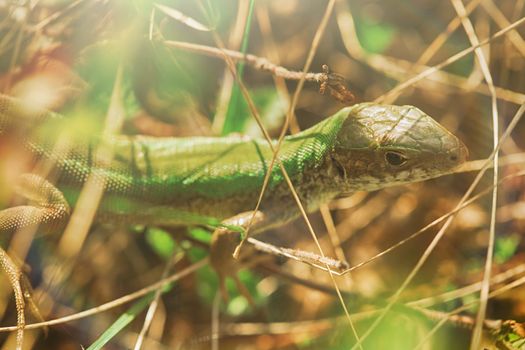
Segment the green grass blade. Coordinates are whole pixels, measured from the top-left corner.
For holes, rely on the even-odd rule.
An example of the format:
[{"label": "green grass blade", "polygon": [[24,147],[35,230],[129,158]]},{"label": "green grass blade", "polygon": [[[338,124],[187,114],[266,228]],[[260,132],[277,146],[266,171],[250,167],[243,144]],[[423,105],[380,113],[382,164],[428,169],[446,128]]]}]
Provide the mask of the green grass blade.
[{"label": "green grass blade", "polygon": [[[239,132],[243,131],[245,123],[249,115],[242,115],[239,113],[240,107],[241,92],[237,82],[235,82],[232,88],[232,91],[225,119],[222,131],[222,135],[226,135],[235,132]],[[243,35],[243,40],[241,46],[241,52],[246,54],[250,31],[255,0],[250,0],[248,15]],[[237,73],[240,80],[242,80],[242,78],[245,65],[242,61],[237,64]]]},{"label": "green grass blade", "polygon": [[[93,343],[86,350],[97,350],[101,349],[114,337],[122,330],[128,325],[151,303],[155,296],[155,292],[151,292],[132,305],[127,311],[123,314]],[[164,288],[162,292],[164,293],[171,289],[171,285],[169,285]]]}]

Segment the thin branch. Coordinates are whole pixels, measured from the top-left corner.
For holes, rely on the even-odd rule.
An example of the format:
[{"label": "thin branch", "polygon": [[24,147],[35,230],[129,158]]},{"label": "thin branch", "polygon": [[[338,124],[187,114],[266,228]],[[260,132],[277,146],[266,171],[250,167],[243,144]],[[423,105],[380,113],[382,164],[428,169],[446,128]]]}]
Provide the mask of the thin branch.
[{"label": "thin branch", "polygon": [[342,103],[348,105],[354,101],[354,97],[342,76],[336,73],[330,73],[327,69],[322,73],[314,73],[306,72],[303,77],[303,72],[289,70],[272,62],[265,58],[256,56],[252,54],[243,54],[237,51],[212,47],[186,42],[165,40],[161,42],[168,47],[176,48],[209,56],[224,59],[225,54],[231,59],[236,61],[240,60],[256,69],[270,73],[274,76],[283,78],[289,80],[295,80],[299,81],[304,78],[304,81],[316,83],[329,89],[331,95]]}]

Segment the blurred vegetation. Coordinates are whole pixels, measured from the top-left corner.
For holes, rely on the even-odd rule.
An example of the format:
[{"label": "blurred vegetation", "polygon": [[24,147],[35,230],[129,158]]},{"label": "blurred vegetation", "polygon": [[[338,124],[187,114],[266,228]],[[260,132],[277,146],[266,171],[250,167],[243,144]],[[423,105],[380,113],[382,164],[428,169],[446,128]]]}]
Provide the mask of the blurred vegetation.
[{"label": "blurred vegetation", "polygon": [[[261,135],[224,60],[166,46],[163,39],[219,47],[214,34],[229,48],[267,58],[288,69],[301,71],[328,2],[315,0],[161,1],[54,0],[16,1],[0,1],[0,91],[13,96],[29,96],[37,104],[74,118],[80,118],[103,127],[119,68],[122,72],[121,101],[126,117],[122,133],[184,137],[242,132],[257,138]],[[56,249],[60,235],[38,235],[29,243],[31,247],[24,261],[45,319],[54,319],[111,301],[159,280],[170,257],[181,255],[172,270],[176,272],[206,257],[210,234],[202,228],[108,227],[95,223],[79,255],[72,259],[62,258]],[[415,64],[437,36],[446,32],[447,25],[457,16],[449,1],[354,0],[338,1],[309,71],[320,72],[324,63],[347,80],[357,102],[374,100],[421,70],[441,62],[471,45],[460,24],[427,63]],[[229,280],[230,301],[220,301],[220,349],[349,349],[355,342],[337,297],[306,286],[308,280],[333,289],[328,274],[299,263],[280,259],[276,261],[280,273],[259,267],[242,272],[241,279],[258,306],[254,310]],[[361,193],[329,204],[346,259],[352,266],[379,253],[455,207],[475,175],[466,173],[372,193]],[[407,89],[390,103],[415,105],[434,117],[468,144],[471,159],[486,158],[492,150],[491,97],[472,53]],[[404,303],[455,290],[481,280],[487,245],[491,198],[486,196],[463,210],[401,299]],[[218,288],[217,276],[208,265],[176,283],[163,295],[143,349],[210,349],[213,305]],[[352,315],[378,308],[396,291],[437,232],[436,226],[418,238],[337,280]],[[41,331],[26,331],[27,349],[75,349],[93,344],[127,309],[133,316],[119,334],[103,335],[106,349],[131,349],[141,328],[148,302],[142,301],[142,310],[126,305]],[[525,181],[519,176],[500,185],[493,275],[525,265]],[[498,93],[500,126],[504,130],[525,97],[524,39],[513,41],[504,36],[483,47]],[[278,136],[297,81],[276,82],[270,74],[237,63],[237,70],[271,135]],[[413,349],[438,321],[418,313],[396,308],[364,344],[365,349]],[[343,107],[340,102],[318,92],[319,85],[309,83],[304,88],[294,113],[300,129],[310,126]],[[488,319],[525,321],[525,288],[520,286],[489,301]],[[315,252],[316,248],[301,220],[263,234],[262,240]],[[425,349],[466,349],[469,343],[470,330],[448,322],[432,338]],[[477,4],[470,16],[481,41],[501,29],[489,6]],[[15,325],[16,315],[6,279],[0,283],[1,325]],[[493,3],[510,23],[525,17],[523,0],[501,0]],[[525,150],[525,122],[521,122],[502,148],[502,156]],[[23,168],[20,154],[0,142],[0,170]],[[478,293],[458,296],[428,308],[447,312],[480,298]],[[319,213],[310,216],[326,252],[335,257]],[[0,178],[0,209],[13,202],[10,178]],[[374,319],[355,317],[358,334],[364,334]],[[524,165],[502,167],[502,176],[517,173]],[[9,350],[13,336],[0,332],[0,342]],[[357,36],[344,25],[351,13]],[[8,247],[14,237],[0,237],[1,247]],[[523,270],[492,289],[524,276]],[[487,188],[493,180],[487,175],[480,188]],[[285,273],[298,276],[303,282],[285,277]],[[475,317],[475,306],[463,314]],[[518,26],[517,35],[525,36],[525,28]],[[211,30],[199,30],[192,20]],[[497,347],[488,339],[488,348]]]}]

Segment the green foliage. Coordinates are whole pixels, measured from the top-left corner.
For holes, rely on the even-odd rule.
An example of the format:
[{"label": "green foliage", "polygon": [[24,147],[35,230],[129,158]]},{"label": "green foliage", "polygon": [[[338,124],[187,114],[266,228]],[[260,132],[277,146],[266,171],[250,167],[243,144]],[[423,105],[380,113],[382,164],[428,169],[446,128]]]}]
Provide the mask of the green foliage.
[{"label": "green foliage", "polygon": [[[219,281],[217,275],[210,265],[201,268],[196,272],[197,280],[197,293],[202,300],[210,306],[213,302],[215,296],[219,289]],[[226,285],[229,296],[229,301],[227,305],[222,305],[222,309],[229,315],[236,316],[252,311],[246,300],[238,291],[232,279],[226,279]],[[240,280],[246,287],[257,304],[263,304],[266,297],[260,294],[257,289],[257,286],[260,281],[260,277],[248,270],[241,270],[238,274]],[[188,256],[192,262],[196,262],[206,257],[208,252],[199,248],[191,248],[188,252]]]},{"label": "green foliage", "polygon": [[511,234],[513,235],[497,237],[495,243],[495,254],[494,259],[496,263],[501,264],[513,257],[517,250],[519,246],[521,239],[518,234]]},{"label": "green foliage", "polygon": [[382,53],[388,48],[396,34],[395,28],[386,23],[380,23],[365,17],[356,20],[356,28],[359,38],[359,40],[364,49],[372,53]]},{"label": "green foliage", "polygon": [[[196,271],[196,275],[198,283],[196,285],[196,292],[200,299],[207,303],[208,305],[212,305],[215,294],[218,289],[218,279],[216,274],[210,266],[207,265]],[[191,247],[187,252],[188,258],[192,263],[200,261],[201,259],[205,259],[208,255],[208,251],[197,247]]]},{"label": "green foliage", "polygon": [[161,257],[165,259],[169,259],[173,254],[176,248],[176,244],[171,235],[164,230],[152,227],[148,229],[145,236],[146,240],[154,251]]},{"label": "green foliage", "polygon": [[475,314],[477,312],[479,297],[480,296],[476,293],[472,293],[474,294],[469,294],[464,296],[461,298],[463,306],[464,305],[469,305],[471,306],[467,309],[471,312]]},{"label": "green foliage", "polygon": [[206,304],[211,305],[219,287],[218,279],[217,275],[209,265],[197,270],[197,293],[200,299],[204,301]]},{"label": "green foliage", "polygon": [[[274,133],[282,126],[286,115],[287,107],[286,103],[281,97],[273,86],[266,86],[258,88],[252,88],[249,93],[251,98],[255,105],[263,124],[269,133]],[[241,132],[252,137],[262,137],[263,135],[256,121],[253,117],[247,102],[243,97],[239,101],[237,110],[238,116],[243,116],[236,120],[235,128],[236,132]]]},{"label": "green foliage", "polygon": [[[397,350],[414,349],[422,339],[421,336],[427,334],[429,330],[426,322],[422,319],[418,317],[392,313],[385,317],[375,332],[373,337],[369,337],[364,343],[362,347],[365,349],[382,349]],[[310,344],[307,343],[302,345],[309,345],[302,348],[314,349],[318,348],[318,344],[329,344],[330,349],[337,350],[350,349],[355,344],[356,340],[349,328],[348,320],[344,317],[339,317],[334,332],[329,340],[317,339]],[[358,334],[363,334],[363,329],[366,329],[367,324],[360,322],[356,324],[365,328],[357,328]]]},{"label": "green foliage", "polygon": [[445,71],[455,74],[460,75],[464,77],[468,77],[474,68],[474,62],[475,60],[473,55],[468,55],[451,64],[444,68]]},{"label": "green foliage", "polygon": [[[75,70],[89,86],[86,94],[82,100],[82,109],[103,119],[106,115],[115,83],[116,76],[121,60],[121,53],[118,51],[123,48],[114,41],[104,41],[92,46],[87,49],[79,62],[74,66]],[[122,80],[120,86],[122,93],[122,102],[125,112],[125,116],[129,117],[135,115],[140,108],[139,104],[135,97],[133,86],[132,76],[126,72],[122,76]]]},{"label": "green foliage", "polygon": [[[273,86],[269,86],[265,87],[252,89],[250,95],[256,106],[261,118],[263,124],[267,131],[271,133],[280,129],[284,122],[287,110],[287,104],[281,97]],[[262,137],[263,135],[256,121],[253,117],[249,117],[243,127],[244,133],[252,137]],[[245,100],[243,99],[240,104],[239,114],[251,116],[251,113]]]},{"label": "green foliage", "polygon": [[[265,301],[267,297],[258,292],[257,285],[260,283],[261,279],[258,275],[247,269],[239,271],[238,275],[240,280],[247,289],[257,305],[264,304]],[[248,310],[249,308],[248,304],[247,306]]]},{"label": "green foliage", "polygon": [[211,241],[211,235],[210,231],[199,227],[193,227],[195,228],[190,228],[188,231],[190,236],[195,239],[201,242],[209,244]]}]

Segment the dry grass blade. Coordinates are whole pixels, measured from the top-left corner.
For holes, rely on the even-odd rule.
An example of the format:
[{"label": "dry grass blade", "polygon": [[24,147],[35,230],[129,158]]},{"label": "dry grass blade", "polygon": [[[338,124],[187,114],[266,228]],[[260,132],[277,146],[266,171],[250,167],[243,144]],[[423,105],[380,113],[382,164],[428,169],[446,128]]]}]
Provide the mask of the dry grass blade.
[{"label": "dry grass blade", "polygon": [[[130,302],[144,296],[149,293],[154,292],[163,287],[171,283],[175,282],[205,266],[209,263],[208,258],[201,260],[182,270],[170,276],[137,291],[93,308],[67,316],[43,322],[30,324],[26,325],[25,329],[36,329],[70,322],[95,315]],[[18,329],[15,325],[11,327],[0,327],[0,332],[10,332]]]},{"label": "dry grass blade", "polygon": [[[438,295],[414,301],[408,302],[407,305],[423,308],[427,308],[434,305],[458,299],[481,290],[483,284],[483,280],[467,286]],[[497,285],[506,282],[511,279],[515,279],[519,275],[525,273],[525,264],[521,264],[491,277],[490,282],[491,285]]]},{"label": "dry grass blade", "polygon": [[[489,283],[493,259],[494,250],[496,215],[498,189],[499,167],[498,163],[499,159],[499,153],[497,149],[499,142],[499,121],[497,105],[497,98],[491,73],[482,50],[478,47],[475,51],[475,53],[488,86],[491,93],[492,113],[493,143],[494,150],[493,167],[493,182],[492,203],[490,221],[489,240],[484,273],[483,284],[481,291],[479,308],[476,320],[476,324],[470,346],[471,350],[475,350],[479,348],[481,341],[482,324],[485,317],[490,284]],[[461,0],[451,0],[454,7],[458,15],[461,19],[463,26],[468,36],[472,46],[479,45],[479,40],[471,23]]]},{"label": "dry grass blade", "polygon": [[[447,26],[445,31],[440,33],[427,47],[416,62],[411,70],[406,73],[411,76],[414,70],[419,66],[427,64],[435,55],[438,51],[447,41],[452,33],[458,28],[461,23],[460,17],[454,17]],[[477,8],[481,0],[473,0],[468,3],[466,9],[466,13],[467,15]],[[382,99],[383,103],[393,103],[397,98],[401,92],[400,90],[397,94],[392,94],[387,98]]]},{"label": "dry grass blade", "polygon": [[[240,249],[249,236],[249,231],[261,202],[268,183],[269,177],[276,161],[277,161],[283,175],[299,208],[301,215],[305,220],[309,231],[313,238],[320,252],[321,257],[325,257],[316,235],[310,222],[303,206],[284,167],[281,162],[276,159],[283,139],[291,118],[290,116],[294,110],[304,83],[304,79],[312,61],[315,50],[319,43],[331,13],[335,4],[335,0],[331,0],[327,7],[315,36],[300,79],[292,99],[286,120],[276,146],[273,145],[267,132],[261,122],[254,104],[250,97],[246,88],[236,73],[235,67],[231,61],[231,58],[224,53],[224,46],[218,37],[215,35],[216,42],[221,50],[231,71],[238,83],[244,97],[248,103],[250,110],[269,145],[273,153],[272,159],[268,167],[260,193],[259,198],[248,225],[243,239],[234,252],[234,256],[239,256]],[[342,306],[348,319],[355,337],[359,339],[347,308],[334,278],[328,265],[327,268],[337,292]]]},{"label": "dry grass blade", "polygon": [[[146,315],[144,321],[143,326],[139,334],[135,343],[134,350],[141,350],[145,338],[148,331],[149,330],[156,312],[162,292],[162,287],[159,287],[155,292],[154,298],[151,303],[149,307]],[[168,277],[170,270],[183,256],[183,254],[177,254],[171,258],[167,261],[161,276],[161,280],[162,280]]]},{"label": "dry grass blade", "polygon": [[184,24],[189,27],[199,31],[210,31],[210,29],[196,20],[171,7],[156,3],[155,7],[162,12],[172,18]]},{"label": "dry grass blade", "polygon": [[[384,98],[388,98],[392,94],[396,94],[401,91],[415,84],[421,80],[431,75],[445,67],[453,63],[472,52],[478,48],[488,44],[493,40],[500,37],[504,35],[508,32],[512,30],[525,23],[525,17],[524,17],[501,30],[491,36],[490,38],[483,40],[476,45],[461,51],[438,64],[430,68],[407,80],[403,83],[397,86],[386,94],[381,97]],[[520,96],[520,100],[515,102],[519,103],[523,103],[525,98]]]},{"label": "dry grass blade", "polygon": [[[25,35],[27,20],[27,15],[14,27],[12,31],[16,36],[13,50],[11,54],[11,60],[10,58],[9,68],[7,76],[7,81],[4,82],[2,88],[2,92],[6,92],[10,90],[12,82],[12,75],[14,74],[14,70],[17,60],[21,57],[19,57],[23,39]],[[29,2],[25,6],[25,10],[28,11],[29,9]]]},{"label": "dry grass blade", "polygon": [[51,24],[67,14],[76,8],[84,2],[86,0],[76,0],[71,3],[67,5],[64,9],[57,11],[53,13],[33,27],[33,31],[38,32],[42,30],[47,26]]},{"label": "dry grass blade", "polygon": [[[500,157],[499,162],[499,166],[517,165],[521,165],[525,164],[525,153],[515,153],[517,154],[512,154]],[[467,162],[458,168],[456,169],[454,173],[458,173],[469,172],[479,170],[483,167],[483,165],[486,160],[481,158],[480,160],[476,160]]]},{"label": "dry grass blade", "polygon": [[[446,87],[454,87],[463,90],[471,91],[469,86],[467,89],[467,79],[458,75],[442,71],[441,69],[448,66],[464,57],[476,48],[468,48],[450,57],[441,63],[431,67],[426,66],[400,59],[377,54],[366,53],[359,42],[355,27],[355,22],[351,13],[347,6],[343,1],[338,2],[337,21],[344,45],[349,54],[356,59],[362,61],[376,70],[401,82],[387,93],[376,98],[376,102],[391,101],[407,88],[416,84],[424,82],[427,80],[439,83]],[[518,104],[522,104],[525,100],[524,94],[497,86],[496,89],[498,98],[507,101]],[[523,24],[525,17],[496,32],[492,37],[482,41],[481,46],[485,45],[490,41]],[[473,89],[480,94],[491,95],[486,84],[481,84]],[[418,74],[407,80],[405,75],[412,70]],[[438,37],[439,41],[432,45],[438,46],[442,40],[445,40],[448,36],[444,35]],[[429,52],[424,59],[428,57],[433,52]],[[453,27],[461,22],[457,20]]]},{"label": "dry grass blade", "polygon": [[[492,0],[483,0],[482,5],[486,10],[486,11],[492,18],[497,25],[501,28],[505,28],[511,24]],[[520,53],[525,58],[525,42],[517,30],[511,30],[507,35],[508,39],[515,47]]]},{"label": "dry grass blade", "polygon": [[[495,187],[509,180],[519,177],[525,176],[525,171],[520,171],[500,179],[497,185],[486,188],[481,191],[454,209],[436,219],[427,225],[391,246],[375,255],[361,262],[356,264],[341,272],[342,275],[358,269],[380,258],[404,245],[408,242],[418,237],[428,230],[454,215],[489,193],[492,192]],[[484,164],[488,161],[483,160]],[[477,170],[481,169],[481,167],[476,169]]]},{"label": "dry grass blade", "polygon": [[[465,318],[455,318],[454,316],[462,312],[479,303],[481,300],[477,300],[459,307],[452,311],[445,314],[440,314],[439,317],[440,321],[433,327],[421,341],[415,349],[416,350],[421,349],[440,328],[447,322],[461,322],[461,325],[473,328],[478,324],[476,321],[467,320],[470,322],[464,322]],[[487,298],[492,298],[525,284],[525,276],[497,289],[496,289],[487,296]],[[501,322],[495,322],[484,319],[481,323],[481,327],[493,331],[495,327],[500,327]],[[481,283],[483,286],[484,282]],[[492,325],[495,323],[495,326]]]},{"label": "dry grass blade", "polygon": [[212,350],[219,350],[219,338],[220,316],[220,311],[221,295],[218,289],[213,300],[212,311],[212,317],[211,322],[212,320],[211,331],[211,344]]},{"label": "dry grass blade", "polygon": [[[105,184],[92,173],[88,178],[81,191],[78,202],[65,229],[58,248],[60,253],[65,257],[72,257],[78,254],[86,238],[100,201],[104,193]],[[105,136],[109,136],[113,135],[119,131],[123,122],[124,114],[122,103],[121,81],[122,77],[122,66],[119,66],[116,76],[110,105],[108,109],[104,131]],[[113,150],[108,147],[100,147],[95,153],[102,163],[108,166],[113,158]]]},{"label": "dry grass blade", "polygon": [[[293,322],[252,323],[221,324],[221,335],[234,335],[234,334],[247,336],[257,334],[282,334],[302,332],[312,333],[316,331],[322,331],[326,328],[332,328],[336,321],[332,319],[320,319],[311,321]],[[439,320],[439,325],[434,326],[431,333],[435,333],[441,326],[448,322],[456,324],[464,327],[472,328],[474,323],[473,318],[462,316],[457,316],[458,313],[477,303],[477,300],[451,312],[445,313],[423,308],[417,305],[417,301],[406,303],[414,309],[432,320]],[[515,288],[519,287],[525,283],[525,277],[520,277],[514,281],[500,288],[496,288],[490,293],[489,298],[493,298]],[[360,312],[353,315],[355,320],[363,320],[370,319],[379,313],[384,309],[376,309],[376,310]],[[493,329],[503,322],[500,320],[487,320],[484,324],[487,329]],[[481,281],[465,288],[471,288],[470,293],[479,291],[481,285]],[[416,346],[420,349],[422,345],[430,339],[430,335],[427,334],[424,340]]]}]

